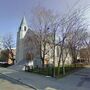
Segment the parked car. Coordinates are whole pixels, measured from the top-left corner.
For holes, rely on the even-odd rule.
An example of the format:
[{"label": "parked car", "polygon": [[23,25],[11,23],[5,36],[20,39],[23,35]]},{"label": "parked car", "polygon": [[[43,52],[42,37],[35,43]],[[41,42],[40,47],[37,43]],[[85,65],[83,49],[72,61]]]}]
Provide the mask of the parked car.
[{"label": "parked car", "polygon": [[33,66],[31,65],[32,66],[26,65],[25,66],[25,71],[29,71],[28,72],[33,70]]}]

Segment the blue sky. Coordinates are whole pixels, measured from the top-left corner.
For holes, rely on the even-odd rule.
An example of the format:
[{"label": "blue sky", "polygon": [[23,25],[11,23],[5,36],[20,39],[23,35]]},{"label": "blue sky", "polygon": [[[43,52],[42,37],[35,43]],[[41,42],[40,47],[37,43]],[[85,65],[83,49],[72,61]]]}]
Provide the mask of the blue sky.
[{"label": "blue sky", "polygon": [[[61,15],[66,12],[67,12],[69,8],[73,8],[73,6],[75,3],[76,2],[80,0],[1,0],[0,1],[0,36],[6,35],[6,34],[10,32],[11,33],[15,36],[13,37],[16,38],[16,34],[18,30],[18,28],[20,24],[22,17],[25,16],[27,20],[28,24],[32,26],[32,8],[33,10],[36,6],[40,5],[47,8],[52,10],[56,13],[59,13]],[[76,3],[76,7],[84,7],[90,4],[90,0],[81,0],[80,1],[77,5]],[[90,21],[90,13],[89,9],[86,13],[86,15],[89,19]]]}]

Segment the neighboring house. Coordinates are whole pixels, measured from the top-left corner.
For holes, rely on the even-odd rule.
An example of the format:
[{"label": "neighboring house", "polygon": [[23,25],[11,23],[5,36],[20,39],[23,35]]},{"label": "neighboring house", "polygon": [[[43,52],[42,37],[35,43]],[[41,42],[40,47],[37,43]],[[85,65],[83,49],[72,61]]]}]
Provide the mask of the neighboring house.
[{"label": "neighboring house", "polygon": [[[17,33],[17,40],[16,55],[16,60],[17,64],[22,65],[23,65],[23,66],[27,64],[30,65],[34,66],[34,67],[38,66],[39,67],[43,66],[41,64],[42,62],[40,58],[40,54],[38,42],[36,41],[38,37],[37,38],[37,34],[28,27],[25,17],[24,17],[21,22],[19,29],[19,31]],[[52,64],[53,62],[52,54],[52,50],[48,43],[47,44],[46,49],[49,50],[48,54],[46,56],[44,63],[47,64]],[[56,58],[55,66],[57,66],[57,64],[59,57],[59,52],[60,54],[59,49],[60,46],[57,45],[55,48],[55,60]],[[65,64],[66,62],[66,64],[70,64],[72,63],[72,59],[69,53],[68,54],[66,60]]]},{"label": "neighboring house", "polygon": [[[0,61],[4,62],[8,62],[6,63],[10,65],[14,64],[15,57],[16,53],[16,49],[12,49],[12,52],[11,52],[8,50],[1,50],[0,57]],[[13,57],[12,58],[12,56],[13,56]]]},{"label": "neighboring house", "polygon": [[[17,49],[13,48],[11,53],[10,51],[8,54],[8,64],[14,64],[16,56],[16,50]],[[12,58],[12,56],[13,56],[13,57]]]},{"label": "neighboring house", "polygon": [[89,62],[90,64],[90,48],[84,48],[80,49],[80,59],[86,61],[84,62]]}]

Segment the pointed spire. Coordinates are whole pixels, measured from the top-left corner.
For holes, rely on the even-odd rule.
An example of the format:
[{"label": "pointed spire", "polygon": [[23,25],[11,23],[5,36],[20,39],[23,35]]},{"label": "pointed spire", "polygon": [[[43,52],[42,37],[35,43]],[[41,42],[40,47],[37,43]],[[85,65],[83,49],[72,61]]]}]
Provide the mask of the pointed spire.
[{"label": "pointed spire", "polygon": [[25,16],[24,16],[21,22],[20,26],[25,25],[27,25],[26,19]]}]

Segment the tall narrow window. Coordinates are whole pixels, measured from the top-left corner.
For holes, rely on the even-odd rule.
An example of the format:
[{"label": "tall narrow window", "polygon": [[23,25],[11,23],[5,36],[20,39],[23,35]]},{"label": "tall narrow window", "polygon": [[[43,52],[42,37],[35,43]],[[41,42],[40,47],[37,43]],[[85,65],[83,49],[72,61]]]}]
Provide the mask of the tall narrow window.
[{"label": "tall narrow window", "polygon": [[26,26],[24,26],[24,31],[26,31]]},{"label": "tall narrow window", "polygon": [[21,30],[21,26],[20,25],[19,30]]}]

